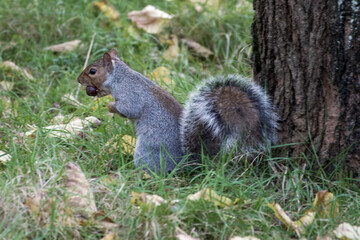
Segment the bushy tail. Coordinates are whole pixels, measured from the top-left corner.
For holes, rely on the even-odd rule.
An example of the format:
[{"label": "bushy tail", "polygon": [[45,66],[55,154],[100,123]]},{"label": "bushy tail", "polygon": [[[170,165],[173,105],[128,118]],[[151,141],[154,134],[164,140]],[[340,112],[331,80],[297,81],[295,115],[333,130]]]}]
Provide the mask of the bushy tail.
[{"label": "bushy tail", "polygon": [[278,126],[278,117],[269,99],[262,88],[244,77],[235,75],[229,75],[216,78],[212,78],[199,85],[195,91],[190,94],[183,113],[181,121],[181,134],[182,144],[184,152],[199,154],[203,152],[210,155],[214,155],[221,150],[227,150],[235,148],[239,152],[249,153],[261,151],[268,146],[276,142],[276,133]]}]

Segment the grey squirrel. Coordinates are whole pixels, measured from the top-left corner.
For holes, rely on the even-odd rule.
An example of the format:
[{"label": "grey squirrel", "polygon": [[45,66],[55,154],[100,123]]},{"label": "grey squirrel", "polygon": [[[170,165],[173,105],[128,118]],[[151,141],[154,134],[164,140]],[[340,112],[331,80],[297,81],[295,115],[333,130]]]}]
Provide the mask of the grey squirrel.
[{"label": "grey squirrel", "polygon": [[156,172],[171,172],[189,153],[193,160],[203,153],[212,156],[220,152],[233,149],[244,152],[249,153],[263,150],[276,142],[276,131],[278,127],[278,117],[272,105],[262,88],[246,79],[236,75],[222,76],[215,78],[211,78],[199,85],[195,91],[189,95],[189,99],[184,108],[174,97],[151,80],[132,69],[120,60],[115,49],[111,49],[108,53],[104,54],[103,58],[92,63],[78,76],[78,82],[86,87],[87,95],[100,97],[111,94],[115,101],[108,104],[109,111],[134,121],[137,139],[134,156],[135,166]]}]

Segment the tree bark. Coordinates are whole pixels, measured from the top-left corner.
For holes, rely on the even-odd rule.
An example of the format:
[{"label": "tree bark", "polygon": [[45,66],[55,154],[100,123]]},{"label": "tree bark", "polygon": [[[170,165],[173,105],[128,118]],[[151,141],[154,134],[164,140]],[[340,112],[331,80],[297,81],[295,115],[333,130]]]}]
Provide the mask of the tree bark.
[{"label": "tree bark", "polygon": [[279,135],[281,143],[300,143],[287,148],[288,156],[293,157],[305,156],[317,161],[329,171],[336,170],[340,163],[356,175],[360,177],[360,33],[360,0],[341,0],[337,1],[317,0],[274,0],[270,1],[254,0],[255,17],[252,28],[253,42],[253,63],[255,80],[265,87],[272,98],[282,119]]}]

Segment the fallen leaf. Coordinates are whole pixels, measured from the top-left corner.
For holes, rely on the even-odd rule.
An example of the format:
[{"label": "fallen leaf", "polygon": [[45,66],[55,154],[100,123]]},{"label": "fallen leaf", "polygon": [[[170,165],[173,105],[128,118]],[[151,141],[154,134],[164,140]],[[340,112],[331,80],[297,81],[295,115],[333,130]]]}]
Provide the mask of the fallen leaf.
[{"label": "fallen leaf", "polygon": [[208,201],[212,202],[216,205],[220,207],[225,207],[229,206],[234,205],[236,204],[238,200],[233,201],[230,199],[226,197],[218,195],[216,192],[209,188],[205,188],[194,194],[188,195],[187,198],[188,200],[193,201],[197,201],[202,199]]},{"label": "fallen leaf", "polygon": [[172,16],[158,9],[151,5],[147,5],[143,10],[139,11],[133,11],[128,13],[128,17],[131,21],[135,23],[138,28],[144,29],[147,33],[156,34],[161,32],[165,26],[169,23],[170,19],[174,16]]},{"label": "fallen leaf", "polygon": [[274,204],[271,203],[267,205],[274,211],[276,217],[288,228],[290,227],[296,232],[298,236],[300,236],[303,230],[301,226],[296,225],[291,219],[285,212],[278,203]]},{"label": "fallen leaf", "polygon": [[177,240],[199,240],[199,238],[195,238],[191,236],[184,231],[178,227],[176,227],[175,232],[175,236]]},{"label": "fallen leaf", "polygon": [[248,236],[242,237],[236,236],[229,239],[230,240],[259,240],[261,239],[252,236]]},{"label": "fallen leaf", "polygon": [[77,164],[69,162],[65,165],[64,183],[64,187],[66,188],[68,195],[67,201],[72,208],[83,213],[87,214],[89,216],[97,211],[97,210],[93,194],[90,188],[90,185],[81,169]]},{"label": "fallen leaf", "polygon": [[108,103],[113,102],[114,100],[112,96],[111,95],[107,95],[109,96],[106,96],[99,98],[96,97],[93,102],[94,104],[95,105],[91,108],[94,112],[95,111],[101,108],[107,108]]},{"label": "fallen leaf", "polygon": [[176,63],[180,52],[180,49],[178,44],[178,40],[177,36],[173,34],[171,37],[171,39],[170,44],[168,48],[163,54],[163,58],[169,61],[172,60]]},{"label": "fallen leaf", "polygon": [[161,86],[168,88],[174,86],[175,84],[171,77],[170,70],[167,68],[163,66],[159,66],[146,76],[150,78],[150,79],[156,82]]},{"label": "fallen leaf", "polygon": [[1,81],[0,84],[0,89],[4,90],[5,91],[11,91],[13,88],[15,84],[14,82],[5,81]]},{"label": "fallen leaf", "polygon": [[194,6],[196,11],[199,12],[203,11],[203,7],[205,7],[205,8],[216,12],[217,11],[219,10],[220,4],[220,0],[190,0],[190,1]]},{"label": "fallen leaf", "polygon": [[5,51],[10,49],[17,45],[17,43],[12,41],[10,42],[4,42],[0,41],[0,46],[2,51]]},{"label": "fallen leaf", "polygon": [[[67,124],[62,124],[52,125],[42,128],[43,130],[48,131],[49,136],[54,137],[62,138],[65,139],[69,139],[77,135],[80,136],[83,132],[85,130],[89,127],[94,125],[99,126],[101,125],[101,121],[95,117],[91,116],[90,117],[86,117],[84,120],[79,118],[75,118],[72,120]],[[30,137],[35,137],[35,134],[38,129],[35,127],[30,126],[33,129],[25,133],[25,136]]]},{"label": "fallen leaf", "polygon": [[316,195],[315,199],[313,203],[313,207],[317,214],[319,214],[320,218],[323,218],[336,217],[338,213],[338,204],[334,198],[334,195],[326,190],[322,191],[319,191]]},{"label": "fallen leaf", "polygon": [[164,203],[165,201],[163,198],[157,195],[153,195],[145,193],[142,193],[132,192],[132,196],[131,203],[134,205],[139,206],[144,204],[150,206],[158,206]]},{"label": "fallen leaf", "polygon": [[348,223],[342,223],[336,228],[337,229],[333,231],[336,237],[343,240],[359,240],[360,238],[360,227],[356,226],[353,226]]},{"label": "fallen leaf", "polygon": [[197,55],[201,57],[207,58],[212,55],[213,55],[213,52],[210,50],[204,47],[198,43],[190,39],[186,38],[182,38],[182,40],[188,47],[191,50]]},{"label": "fallen leaf", "polygon": [[76,49],[77,47],[82,48],[83,45],[80,45],[81,41],[82,40],[72,40],[74,41],[63,42],[65,43],[58,44],[43,48],[43,50],[49,50],[55,53],[64,52],[70,52]]},{"label": "fallen leaf", "polygon": [[58,115],[53,118],[50,122],[52,124],[62,124],[66,118],[67,117],[63,116],[60,112]]},{"label": "fallen leaf", "polygon": [[9,61],[5,61],[0,64],[0,67],[5,69],[6,70],[10,70],[21,74],[31,80],[34,80],[34,77],[27,71],[29,70],[23,69],[18,66],[13,62]]},{"label": "fallen leaf", "polygon": [[120,13],[111,5],[106,2],[108,1],[96,1],[92,4],[96,7],[102,12],[103,12],[106,17],[112,22],[116,24],[117,27],[121,27],[121,23],[119,20]]},{"label": "fallen leaf", "polygon": [[115,238],[115,233],[111,232],[107,233],[103,238],[100,239],[103,240],[114,240]]},{"label": "fallen leaf", "polygon": [[128,154],[133,155],[135,150],[136,140],[137,139],[129,135],[124,135],[121,139],[121,141],[122,149],[125,154]]},{"label": "fallen leaf", "polygon": [[11,160],[11,155],[7,154],[4,152],[0,150],[0,163],[4,163],[3,164]]}]

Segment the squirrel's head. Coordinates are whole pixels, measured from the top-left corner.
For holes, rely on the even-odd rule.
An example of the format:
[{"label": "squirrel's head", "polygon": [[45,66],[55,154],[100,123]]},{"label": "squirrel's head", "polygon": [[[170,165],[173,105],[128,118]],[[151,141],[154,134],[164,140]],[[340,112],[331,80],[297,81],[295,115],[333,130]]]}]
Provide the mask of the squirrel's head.
[{"label": "squirrel's head", "polygon": [[101,97],[109,94],[103,87],[103,83],[105,82],[107,74],[111,74],[114,69],[113,59],[119,61],[118,53],[115,49],[111,49],[110,51],[105,53],[102,59],[95,61],[85,68],[78,78],[78,82],[86,87],[86,91],[89,96],[96,96]]}]

